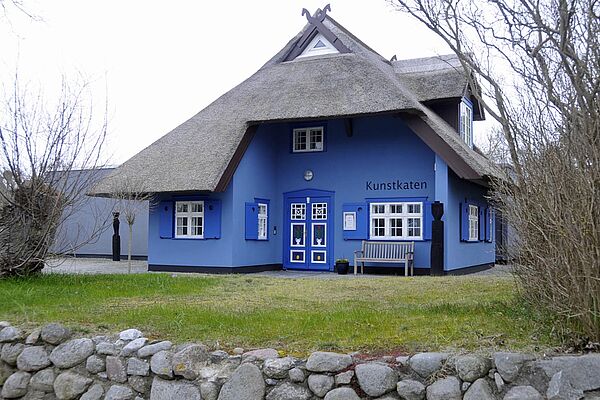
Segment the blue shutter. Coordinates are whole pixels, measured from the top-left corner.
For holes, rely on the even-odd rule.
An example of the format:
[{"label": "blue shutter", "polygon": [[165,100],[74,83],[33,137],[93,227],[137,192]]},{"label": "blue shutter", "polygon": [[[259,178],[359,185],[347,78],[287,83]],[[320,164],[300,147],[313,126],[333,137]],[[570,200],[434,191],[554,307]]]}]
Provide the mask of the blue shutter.
[{"label": "blue shutter", "polygon": [[423,202],[423,240],[432,240],[432,224],[433,218],[431,208],[432,202]]},{"label": "blue shutter", "polygon": [[478,210],[479,216],[478,214],[479,234],[479,241],[484,241],[485,239],[486,217],[486,208],[481,205],[478,205]]},{"label": "blue shutter", "polygon": [[221,236],[221,200],[204,200],[204,239],[219,239]]},{"label": "blue shutter", "polygon": [[173,207],[174,203],[173,201],[161,201],[158,208],[159,218],[159,237],[168,239],[173,238],[174,222],[174,211]]},{"label": "blue shutter", "polygon": [[469,207],[468,203],[460,203],[460,240],[465,242],[469,241]]},{"label": "blue shutter", "polygon": [[[369,226],[368,217],[368,203],[347,203],[343,205],[343,212],[352,212],[356,213],[356,230],[351,231],[349,230],[343,230],[343,240],[364,240],[368,239]],[[343,226],[343,214],[342,216],[342,228]]]},{"label": "blue shutter", "polygon": [[254,202],[245,202],[245,240],[258,240],[258,203]]}]

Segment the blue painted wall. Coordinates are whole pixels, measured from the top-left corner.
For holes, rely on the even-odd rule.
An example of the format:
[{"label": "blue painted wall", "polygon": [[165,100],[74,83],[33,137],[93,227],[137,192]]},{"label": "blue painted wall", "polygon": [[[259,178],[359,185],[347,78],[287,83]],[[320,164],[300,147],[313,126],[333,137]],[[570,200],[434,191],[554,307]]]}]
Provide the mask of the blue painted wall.
[{"label": "blue painted wall", "polygon": [[[361,240],[343,240],[342,208],[345,203],[357,203],[375,199],[407,199],[416,198],[429,201],[439,200],[445,203],[446,238],[446,270],[493,262],[493,243],[460,243],[458,210],[461,197],[483,199],[485,190],[477,185],[462,181],[453,174],[444,162],[407,127],[400,118],[389,116],[354,118],[352,135],[348,135],[343,120],[333,120],[309,124],[280,123],[264,124],[260,126],[241,161],[226,192],[206,196],[222,200],[221,238],[208,240],[159,239],[159,215],[151,209],[149,221],[149,264],[158,265],[239,267],[278,264],[282,263],[283,241],[284,224],[283,193],[306,189],[316,189],[336,192],[333,210],[334,224],[329,233],[334,245],[332,263],[337,258],[353,259],[353,252],[361,247]],[[257,199],[269,199],[269,241],[245,240],[245,204]],[[291,149],[292,130],[296,127],[325,125],[325,152],[293,153]],[[418,241],[415,250],[415,267],[429,267],[430,241]],[[419,189],[375,188],[379,183],[419,181]],[[313,170],[314,178],[307,183],[302,176],[307,169]],[[173,200],[172,196],[165,195],[159,200]]]},{"label": "blue painted wall", "polygon": [[460,242],[460,204],[466,201],[475,202],[484,207],[488,205],[485,198],[487,191],[484,187],[461,179],[450,170],[448,173],[448,202],[445,208],[445,214],[446,242],[445,246],[446,256],[446,270],[450,271],[456,269],[493,263],[495,262],[495,242],[488,243],[484,241],[472,242]]}]

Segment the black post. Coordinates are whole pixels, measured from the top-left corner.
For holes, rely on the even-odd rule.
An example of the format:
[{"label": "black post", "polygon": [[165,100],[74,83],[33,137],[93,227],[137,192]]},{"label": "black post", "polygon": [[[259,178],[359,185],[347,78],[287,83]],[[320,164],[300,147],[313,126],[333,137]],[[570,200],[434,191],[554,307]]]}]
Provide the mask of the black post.
[{"label": "black post", "polygon": [[120,242],[119,227],[120,223],[119,218],[120,212],[113,212],[113,228],[114,232],[112,238],[112,261],[121,261],[121,249]]},{"label": "black post", "polygon": [[432,237],[430,259],[431,264],[430,273],[433,276],[441,276],[444,272],[444,223],[441,219],[444,213],[443,204],[436,200],[432,205],[432,213],[433,217],[432,226]]}]

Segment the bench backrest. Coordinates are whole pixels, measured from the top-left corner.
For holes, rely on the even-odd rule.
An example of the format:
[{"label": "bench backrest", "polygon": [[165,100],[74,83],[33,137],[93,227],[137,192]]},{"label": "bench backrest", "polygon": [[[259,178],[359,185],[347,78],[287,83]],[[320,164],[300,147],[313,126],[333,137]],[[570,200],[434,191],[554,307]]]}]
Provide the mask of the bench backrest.
[{"label": "bench backrest", "polygon": [[363,258],[380,259],[404,260],[408,258],[411,259],[414,251],[414,242],[386,242],[364,241],[362,243]]}]

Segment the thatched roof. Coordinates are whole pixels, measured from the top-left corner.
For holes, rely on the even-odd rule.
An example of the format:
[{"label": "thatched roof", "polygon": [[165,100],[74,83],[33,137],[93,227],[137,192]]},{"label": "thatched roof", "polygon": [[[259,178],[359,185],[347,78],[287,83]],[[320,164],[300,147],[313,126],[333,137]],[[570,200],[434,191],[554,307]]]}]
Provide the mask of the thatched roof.
[{"label": "thatched roof", "polygon": [[[219,98],[207,107],[127,161],[93,189],[92,195],[109,195],[122,179],[141,181],[146,192],[179,192],[224,190],[223,177],[250,126],[263,122],[331,118],[397,112],[420,114],[424,120],[442,140],[440,145],[448,148],[468,165],[468,173],[458,173],[466,179],[480,179],[492,173],[488,163],[479,159],[481,156],[464,144],[453,129],[421,103],[427,97],[422,89],[414,92],[413,81],[402,78],[412,74],[403,71],[409,67],[408,63],[397,62],[392,64],[365,45],[330,17],[326,16],[322,22],[323,26],[336,36],[351,52],[283,61],[304,34],[315,27],[310,23],[275,56],[249,78]],[[420,79],[420,69],[413,79]]]}]

